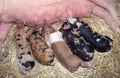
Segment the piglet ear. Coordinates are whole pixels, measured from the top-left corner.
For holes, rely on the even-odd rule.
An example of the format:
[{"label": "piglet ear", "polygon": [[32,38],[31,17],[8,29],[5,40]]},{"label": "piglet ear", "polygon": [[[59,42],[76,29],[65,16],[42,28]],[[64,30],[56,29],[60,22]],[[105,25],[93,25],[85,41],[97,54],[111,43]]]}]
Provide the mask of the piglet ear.
[{"label": "piglet ear", "polygon": [[56,31],[51,25],[47,25],[43,26],[41,32],[43,36],[45,33],[49,33],[50,34]]},{"label": "piglet ear", "polygon": [[43,36],[45,33],[45,27],[44,25],[41,29],[41,32]]},{"label": "piglet ear", "polygon": [[20,29],[25,27],[26,26],[22,23],[18,23],[16,26],[17,29]]},{"label": "piglet ear", "polygon": [[27,34],[27,38],[31,36],[32,34],[37,28],[33,26],[32,25],[29,29],[28,28],[26,32]]},{"label": "piglet ear", "polygon": [[42,27],[41,32],[43,40],[47,41],[49,34],[47,28],[47,26],[46,25]]}]

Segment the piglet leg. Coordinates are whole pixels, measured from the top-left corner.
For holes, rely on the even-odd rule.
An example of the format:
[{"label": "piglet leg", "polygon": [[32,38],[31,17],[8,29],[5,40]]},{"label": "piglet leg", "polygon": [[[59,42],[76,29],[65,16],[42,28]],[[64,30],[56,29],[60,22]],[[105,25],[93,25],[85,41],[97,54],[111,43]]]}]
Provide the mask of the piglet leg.
[{"label": "piglet leg", "polygon": [[[106,9],[107,9],[107,10],[115,21],[117,22],[115,23],[118,23],[120,27],[120,17],[118,16],[120,16],[117,11],[116,8],[115,2],[112,0],[89,0],[100,6]],[[102,11],[103,13],[105,12],[103,11]]]},{"label": "piglet leg", "polygon": [[110,27],[112,29],[118,32],[120,32],[120,26],[119,28],[120,25],[117,23],[115,21],[112,17],[110,13],[106,10],[98,6],[97,6],[93,8],[93,13],[98,16],[102,17],[104,20],[105,18],[105,20]]},{"label": "piglet leg", "polygon": [[4,42],[7,35],[11,27],[11,24],[1,23],[0,28],[0,62],[4,62],[6,57],[7,57],[8,53],[8,48],[5,44]]}]

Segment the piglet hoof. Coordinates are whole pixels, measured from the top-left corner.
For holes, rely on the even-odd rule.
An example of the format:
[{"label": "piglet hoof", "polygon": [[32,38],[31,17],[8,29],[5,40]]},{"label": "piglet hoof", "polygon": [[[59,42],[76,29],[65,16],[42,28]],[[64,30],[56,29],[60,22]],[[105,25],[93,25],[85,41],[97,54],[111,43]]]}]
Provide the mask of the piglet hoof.
[{"label": "piglet hoof", "polygon": [[7,59],[8,54],[9,54],[8,48],[2,41],[0,44],[0,63],[5,62]]}]

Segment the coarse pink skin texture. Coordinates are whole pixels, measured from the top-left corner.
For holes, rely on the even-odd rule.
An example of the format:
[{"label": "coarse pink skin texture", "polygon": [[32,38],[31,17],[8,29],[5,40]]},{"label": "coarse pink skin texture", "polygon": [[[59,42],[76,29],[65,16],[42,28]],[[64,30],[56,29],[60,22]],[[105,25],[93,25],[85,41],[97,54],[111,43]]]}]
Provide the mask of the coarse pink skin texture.
[{"label": "coarse pink skin texture", "polygon": [[[8,7],[4,9],[4,11],[6,15],[4,16],[3,17],[3,21],[6,22],[14,22],[12,21],[19,22],[24,22],[25,24],[34,25],[41,25],[47,23],[51,23],[59,21],[63,21],[64,20],[68,17],[72,15],[72,16],[83,17],[81,16],[88,17],[92,14],[91,13],[93,7],[93,3],[86,1],[88,0],[61,0],[63,1],[57,0],[52,1],[50,0],[44,0],[46,1],[42,0],[43,1],[39,0],[34,0],[33,2],[29,0],[13,0],[12,4],[11,2],[9,3],[8,1],[8,5],[6,2],[6,7]],[[87,8],[89,10],[84,10]],[[82,4],[80,4],[81,2],[82,1]]]},{"label": "coarse pink skin texture", "polygon": [[[11,27],[11,26],[13,23],[17,23],[21,22],[25,24],[33,26],[34,25],[41,26],[45,24],[49,24],[54,23],[59,21],[63,21],[67,19],[66,18],[71,16],[78,17],[90,17],[92,13],[97,15],[101,17],[106,20],[106,21],[114,30],[119,31],[119,29],[117,23],[120,24],[119,22],[118,15],[115,9],[115,5],[113,1],[114,0],[100,0],[102,1],[94,0],[51,0],[31,0],[11,0],[13,1],[7,0],[0,0],[2,4],[1,3],[1,7],[0,5],[2,11],[0,11],[1,23],[2,23],[0,27],[0,31],[5,33],[2,34],[2,38],[5,38],[7,34],[7,33]],[[105,9],[101,8],[104,7]],[[100,7],[101,5],[103,7]],[[6,25],[10,24],[9,25],[9,26]],[[3,28],[4,25],[4,30]],[[99,4],[100,6],[98,6]]]},{"label": "coarse pink skin texture", "polygon": [[0,37],[0,41],[4,41],[13,23],[23,23],[28,25],[35,26],[35,25],[39,27],[45,24],[51,24],[57,22],[63,21],[67,19],[66,18],[71,16],[78,17],[90,17],[92,13],[100,17],[102,17],[113,30],[120,32],[119,25],[120,27],[119,17],[117,16],[119,16],[115,8],[115,2],[114,4],[113,0],[11,0],[0,0],[0,32],[1,30]]}]

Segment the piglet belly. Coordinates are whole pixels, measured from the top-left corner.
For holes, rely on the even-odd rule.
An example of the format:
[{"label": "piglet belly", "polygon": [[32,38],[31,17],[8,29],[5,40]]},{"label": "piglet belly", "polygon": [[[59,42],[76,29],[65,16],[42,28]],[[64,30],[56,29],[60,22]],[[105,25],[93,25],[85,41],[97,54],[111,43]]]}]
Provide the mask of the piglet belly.
[{"label": "piglet belly", "polygon": [[[13,4],[8,8],[10,9],[7,9],[8,13],[7,13],[9,17],[13,17],[15,18],[11,18],[20,22],[23,22],[27,24],[31,24],[35,25],[34,24],[38,25],[47,24],[54,23],[59,21],[63,21],[67,19],[66,18],[71,16],[84,17],[89,17],[91,15],[92,7],[93,9],[93,4],[87,0],[61,0],[60,2],[58,1],[55,2],[55,0],[54,1],[53,3],[46,3],[45,5],[44,0],[41,1],[42,0],[35,0],[35,2],[31,1],[31,2],[27,0],[28,1],[24,0],[20,1],[18,0],[13,3],[15,4],[11,3]],[[43,3],[41,2],[43,1]]]}]

